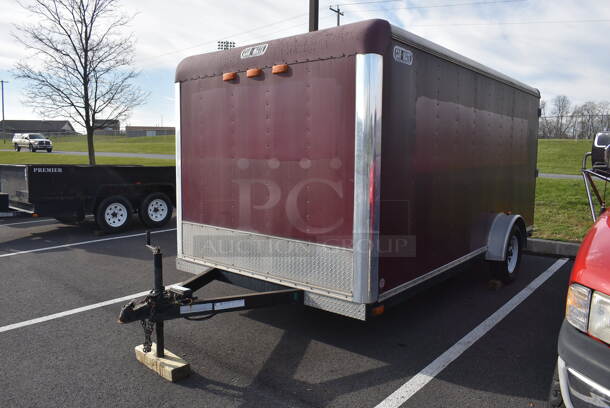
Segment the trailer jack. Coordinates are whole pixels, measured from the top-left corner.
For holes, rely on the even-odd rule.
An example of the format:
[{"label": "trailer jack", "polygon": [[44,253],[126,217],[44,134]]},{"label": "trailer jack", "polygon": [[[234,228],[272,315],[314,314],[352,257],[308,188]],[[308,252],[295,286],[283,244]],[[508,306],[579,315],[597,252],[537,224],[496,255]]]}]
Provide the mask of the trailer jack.
[{"label": "trailer jack", "polygon": [[[190,367],[185,361],[165,349],[164,328],[164,321],[182,318],[194,321],[206,320],[219,313],[290,304],[303,304],[303,291],[291,288],[233,296],[202,299],[195,297],[193,293],[215,280],[226,281],[223,270],[211,268],[183,282],[165,287],[163,283],[162,256],[161,248],[150,244],[150,232],[146,233],[146,246],[153,253],[154,271],[154,288],[145,298],[132,300],[122,308],[118,319],[118,323],[129,323],[140,321],[144,330],[144,343],[135,348],[137,359],[168,380],[173,382],[190,375]],[[156,334],[156,345],[151,341],[154,327]]]}]

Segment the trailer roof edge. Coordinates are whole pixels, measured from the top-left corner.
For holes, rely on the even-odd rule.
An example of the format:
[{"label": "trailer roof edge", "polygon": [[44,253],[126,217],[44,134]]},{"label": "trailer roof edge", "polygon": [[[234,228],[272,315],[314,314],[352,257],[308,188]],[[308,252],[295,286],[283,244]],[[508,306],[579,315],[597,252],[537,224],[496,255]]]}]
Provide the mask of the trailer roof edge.
[{"label": "trailer roof edge", "polygon": [[398,27],[391,25],[392,38],[399,41],[446,60],[464,67],[471,70],[499,81],[537,97],[540,98],[540,94],[539,90],[521,82],[473,60],[455,52],[417,35]]}]

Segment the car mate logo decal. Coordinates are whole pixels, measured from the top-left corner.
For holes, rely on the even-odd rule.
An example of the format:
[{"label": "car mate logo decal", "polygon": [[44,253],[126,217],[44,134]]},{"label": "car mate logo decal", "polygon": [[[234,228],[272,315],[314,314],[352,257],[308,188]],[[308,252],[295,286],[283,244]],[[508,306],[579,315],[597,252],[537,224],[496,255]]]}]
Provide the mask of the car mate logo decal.
[{"label": "car mate logo decal", "polygon": [[263,45],[259,45],[245,48],[241,53],[240,57],[243,59],[260,56],[264,55],[268,47],[268,44],[261,44]]},{"label": "car mate logo decal", "polygon": [[408,65],[412,65],[414,56],[412,52],[411,51],[399,46],[395,46],[393,52],[393,56],[395,61]]}]

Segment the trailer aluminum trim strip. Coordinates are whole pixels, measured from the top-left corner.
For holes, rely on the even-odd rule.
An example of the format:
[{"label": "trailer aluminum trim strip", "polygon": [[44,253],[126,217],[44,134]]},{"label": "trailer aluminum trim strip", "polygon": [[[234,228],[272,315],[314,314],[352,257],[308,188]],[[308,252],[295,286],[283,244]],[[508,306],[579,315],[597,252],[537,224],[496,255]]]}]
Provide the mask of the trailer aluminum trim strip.
[{"label": "trailer aluminum trim strip", "polygon": [[354,301],[360,303],[371,303],[377,300],[378,290],[379,215],[381,148],[382,99],[383,75],[383,57],[378,54],[356,54],[355,134],[353,244],[353,289]]},{"label": "trailer aluminum trim strip", "polygon": [[387,299],[437,276],[446,271],[477,256],[481,255],[487,251],[487,247],[482,247],[459,258],[442,266],[427,273],[401,285],[391,289],[379,295],[379,300],[380,302]]},{"label": "trailer aluminum trim strip", "polygon": [[176,120],[175,133],[175,156],[176,166],[175,170],[176,178],[175,188],[176,196],[176,207],[177,229],[177,254],[178,258],[183,252],[182,243],[182,205],[181,180],[182,182],[181,173],[181,134],[180,130],[181,126],[181,85],[179,82],[175,84],[175,114]]}]

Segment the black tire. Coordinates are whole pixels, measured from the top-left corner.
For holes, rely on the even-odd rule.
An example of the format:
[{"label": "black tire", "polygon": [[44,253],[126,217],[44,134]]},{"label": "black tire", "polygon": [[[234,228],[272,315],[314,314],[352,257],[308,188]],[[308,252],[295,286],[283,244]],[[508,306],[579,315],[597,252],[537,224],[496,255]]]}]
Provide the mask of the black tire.
[{"label": "black tire", "polygon": [[52,148],[48,148],[45,150],[49,153],[53,152],[52,151]]},{"label": "black tire", "polygon": [[109,197],[101,201],[96,210],[95,217],[96,222],[100,229],[106,232],[111,233],[121,232],[127,229],[131,223],[133,212],[133,208],[128,200],[122,196],[117,195]]},{"label": "black tire", "polygon": [[556,364],[553,377],[550,388],[548,402],[548,408],[566,408],[562,397],[558,372],[557,364]]},{"label": "black tire", "polygon": [[493,278],[501,281],[506,284],[515,281],[518,275],[521,262],[523,246],[523,234],[519,225],[514,225],[509,236],[509,237],[504,261],[496,262],[492,262],[492,272]]},{"label": "black tire", "polygon": [[35,151],[36,153],[36,147],[35,149],[31,143],[29,146],[29,151],[34,153]]},{"label": "black tire", "polygon": [[20,152],[21,148],[16,142],[14,145],[14,148],[16,152]]},{"label": "black tire", "polygon": [[141,203],[138,214],[140,219],[143,224],[151,228],[160,227],[168,223],[172,216],[173,210],[173,206],[170,198],[164,193],[157,192],[149,194]]}]

